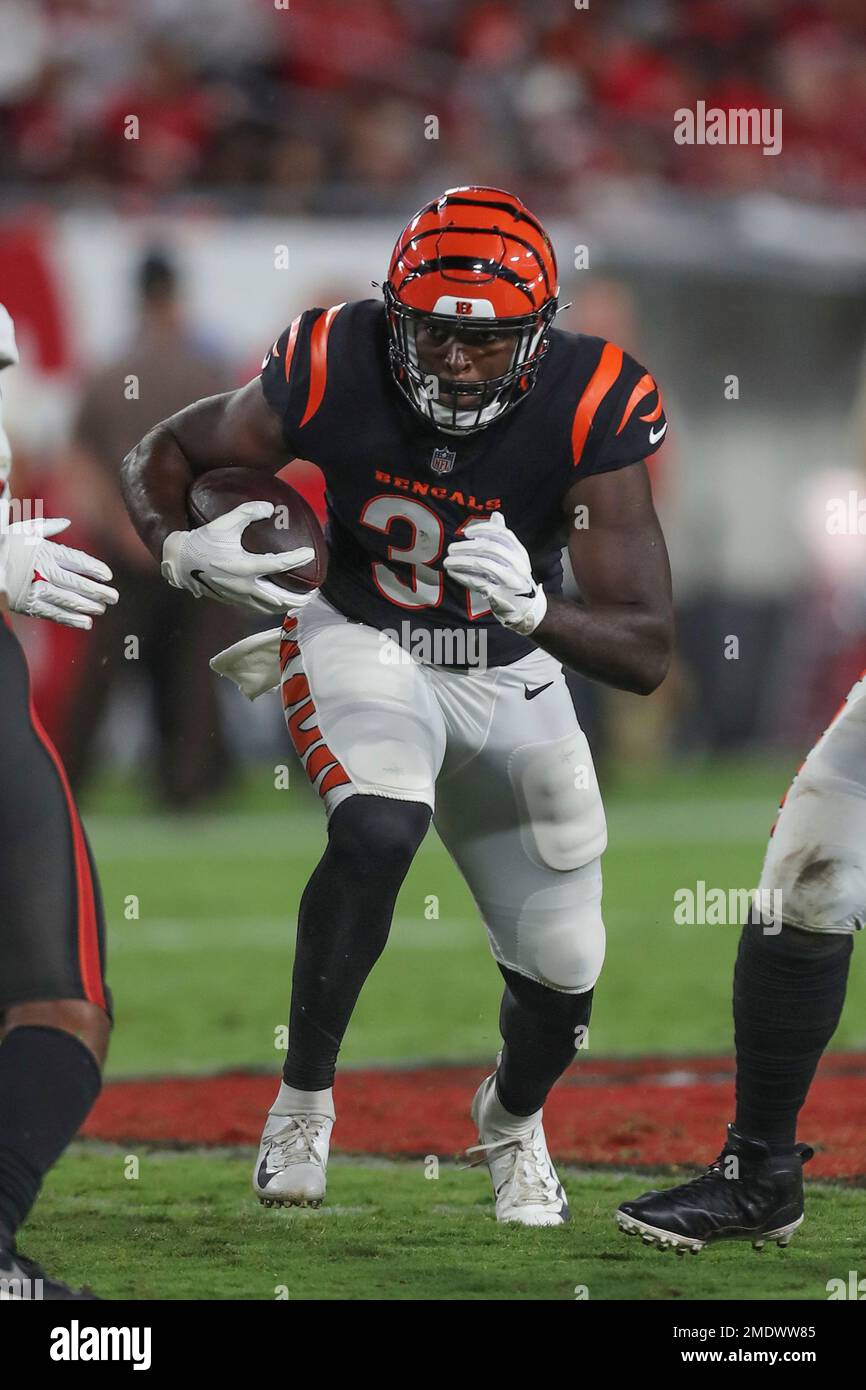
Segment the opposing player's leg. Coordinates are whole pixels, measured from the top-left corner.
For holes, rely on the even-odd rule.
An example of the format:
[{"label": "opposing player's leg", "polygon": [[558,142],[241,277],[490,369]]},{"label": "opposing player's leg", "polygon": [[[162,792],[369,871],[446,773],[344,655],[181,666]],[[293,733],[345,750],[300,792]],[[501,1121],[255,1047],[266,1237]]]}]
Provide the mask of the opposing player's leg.
[{"label": "opposing player's leg", "polygon": [[490,672],[455,675],[437,672],[435,684],[448,729],[448,751],[437,787],[436,826],[474,895],[505,985],[500,1013],[503,1046],[496,1072],[481,1085],[471,1108],[481,1139],[474,1153],[490,1165],[499,1220],[531,1225],[559,1225],[569,1218],[566,1199],[547,1150],[541,1112],[550,1089],[569,1066],[588,1031],[593,991],[604,958],[600,856],[606,844],[605,818],[587,741],[579,728],[559,664],[540,651],[516,663]]},{"label": "opposing player's leg", "polygon": [[99,889],[87,844],[60,760],[30,707],[28,674],[21,649],[8,627],[0,623],[0,674],[6,735],[0,743],[0,875],[3,909],[0,919],[0,1279],[9,1297],[26,1297],[34,1279],[42,1279],[42,1297],[54,1299],[81,1297],[47,1276],[17,1251],[16,1238],[36,1199],[42,1180],[82,1125],[98,1094],[110,1030],[110,1001],[104,981],[104,925]]},{"label": "opposing player's leg", "polygon": [[862,681],[855,686],[831,725],[809,754],[784,801],[764,862],[756,907],[742,931],[734,977],[734,1014],[737,1063],[736,1116],[720,1158],[696,1181],[623,1204],[616,1216],[621,1228],[652,1243],[698,1250],[711,1240],[736,1238],[787,1243],[804,1218],[802,1168],[813,1151],[796,1143],[797,1120],[820,1059],[837,1026],[844,1002],[854,932],[866,922],[866,687]]},{"label": "opposing player's leg", "polygon": [[281,1086],[265,1127],[253,1179],[254,1189],[264,1203],[319,1205],[324,1195],[328,1149],[335,1116],[332,1089],[338,1052],[363,984],[385,946],[399,889],[430,822],[436,774],[444,751],[444,730],[422,669],[368,626],[349,622],[319,598],[305,612],[299,633],[292,618],[282,649],[282,693],[289,729],[297,752],[328,813],[328,845],[303,894],[299,911],[287,1053]]}]

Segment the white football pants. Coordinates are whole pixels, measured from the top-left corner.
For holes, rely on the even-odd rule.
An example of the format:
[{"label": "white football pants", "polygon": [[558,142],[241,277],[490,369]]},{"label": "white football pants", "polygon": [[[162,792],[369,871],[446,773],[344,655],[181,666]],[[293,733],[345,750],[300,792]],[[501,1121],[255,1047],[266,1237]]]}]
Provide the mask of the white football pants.
[{"label": "white football pants", "polygon": [[847,934],[862,929],[866,920],[866,681],[861,676],[830,725],[810,751],[784,799],[769,843],[759,888],[781,893],[780,914],[783,921],[807,930]]},{"label": "white football pants", "polygon": [[358,793],[426,803],[433,810],[436,829],[474,896],[496,960],[525,976],[564,992],[582,992],[593,986],[602,968],[605,938],[601,910],[602,881],[600,857],[606,845],[605,816],[587,739],[579,727],[560,664],[540,649],[513,664],[489,669],[448,670],[420,663],[379,630],[347,619],[318,594],[298,615],[286,617],[281,655],[283,705],[294,746],[329,815],[347,797]]}]

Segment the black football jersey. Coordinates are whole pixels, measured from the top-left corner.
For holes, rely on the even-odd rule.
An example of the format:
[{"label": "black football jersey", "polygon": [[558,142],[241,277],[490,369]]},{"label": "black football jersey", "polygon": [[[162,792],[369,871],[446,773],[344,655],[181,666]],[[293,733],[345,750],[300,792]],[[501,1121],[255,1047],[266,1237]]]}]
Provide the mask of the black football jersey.
[{"label": "black football jersey", "polygon": [[[396,635],[483,627],[485,659],[490,666],[511,663],[534,649],[532,640],[504,629],[481,598],[448,577],[441,565],[448,548],[469,521],[499,511],[529,552],[536,580],[552,595],[562,588],[561,552],[570,532],[562,498],[577,479],[642,460],[658,448],[667,427],[656,382],[632,357],[603,339],[554,330],[534,388],[516,408],[472,435],[450,435],[421,417],[399,391],[390,371],[385,313],[381,301],[368,300],[305,311],[285,330],[265,358],[261,379],[266,400],[280,417],[288,455],[318,464],[326,481],[328,573],[321,592],[344,615]],[[428,643],[428,649],[449,652],[448,640]]]}]

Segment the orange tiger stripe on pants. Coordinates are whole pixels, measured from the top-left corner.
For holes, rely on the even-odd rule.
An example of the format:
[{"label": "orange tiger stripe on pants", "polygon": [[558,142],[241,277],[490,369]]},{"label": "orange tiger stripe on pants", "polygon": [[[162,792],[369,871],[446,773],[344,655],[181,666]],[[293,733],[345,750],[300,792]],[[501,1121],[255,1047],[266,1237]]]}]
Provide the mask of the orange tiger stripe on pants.
[{"label": "orange tiger stripe on pants", "polygon": [[319,726],[317,713],[303,665],[299,645],[296,639],[297,619],[288,614],[283,624],[283,637],[280,648],[281,696],[289,734],[310,781],[324,800],[329,792],[339,787],[351,785],[351,779],[327,744]]}]

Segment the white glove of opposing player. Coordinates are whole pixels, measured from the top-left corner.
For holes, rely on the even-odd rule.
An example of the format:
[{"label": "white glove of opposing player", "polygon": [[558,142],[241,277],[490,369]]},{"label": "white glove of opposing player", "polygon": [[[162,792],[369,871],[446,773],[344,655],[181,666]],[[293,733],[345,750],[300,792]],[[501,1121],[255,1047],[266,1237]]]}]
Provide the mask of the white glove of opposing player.
[{"label": "white glove of opposing player", "polygon": [[172,586],[188,590],[196,597],[210,596],[222,602],[250,608],[259,613],[281,613],[305,605],[316,591],[295,595],[268,580],[266,576],[286,573],[303,566],[314,558],[314,551],[307,546],[279,554],[253,554],[242,547],[242,534],[250,523],[271,517],[275,509],[271,502],[250,500],[197,529],[173,532],[165,540],[162,553],[161,574]]},{"label": "white glove of opposing player", "polygon": [[107,583],[114,577],[107,565],[83,551],[52,542],[48,537],[58,534],[71,524],[67,518],[53,518],[14,522],[8,525],[4,583],[11,610],[30,616],[48,619],[67,626],[86,630],[92,628],[92,620],[118,601],[118,592]]},{"label": "white glove of opposing player", "polygon": [[451,543],[442,565],[449,575],[467,588],[479,593],[488,601],[495,616],[506,627],[522,635],[530,635],[543,619],[547,609],[546,594],[533,578],[529,555],[517,536],[507,528],[502,513],[497,511],[487,519],[469,522],[463,533],[466,538]]}]

